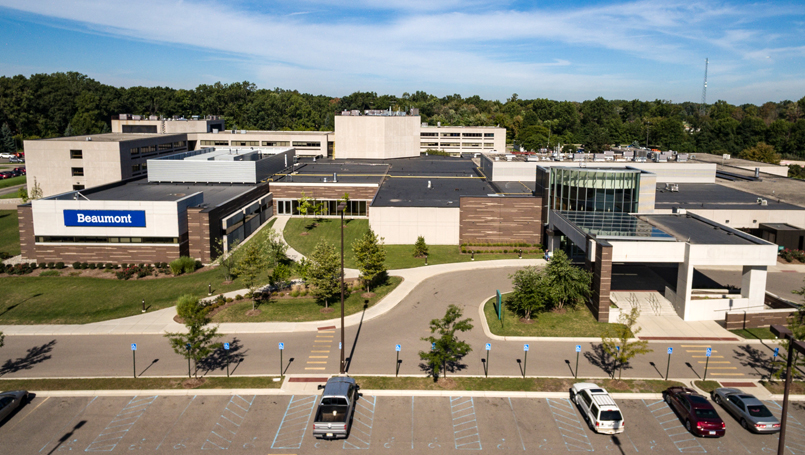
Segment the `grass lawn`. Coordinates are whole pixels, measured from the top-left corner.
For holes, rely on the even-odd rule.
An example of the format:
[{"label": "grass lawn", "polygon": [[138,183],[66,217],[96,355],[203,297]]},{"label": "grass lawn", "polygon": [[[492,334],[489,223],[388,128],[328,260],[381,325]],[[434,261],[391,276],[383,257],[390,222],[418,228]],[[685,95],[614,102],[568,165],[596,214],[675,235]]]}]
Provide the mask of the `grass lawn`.
[{"label": "grass lawn", "polygon": [[675,381],[653,380],[627,380],[555,378],[502,378],[452,377],[448,376],[435,383],[431,377],[365,377],[359,376],[353,377],[362,389],[373,390],[383,389],[394,390],[440,390],[493,391],[529,391],[552,392],[567,392],[575,382],[593,382],[612,392],[653,393],[658,393],[672,386],[682,386],[683,384]]},{"label": "grass lawn", "polygon": [[[776,380],[772,382],[766,381],[761,381],[760,383],[773,394],[777,394],[781,395],[784,394],[784,388],[785,384],[784,380]],[[805,384],[801,381],[792,381],[790,390],[790,394],[801,395],[805,394]]]},{"label": "grass lawn", "polygon": [[[319,311],[324,307],[314,299],[274,299],[257,307],[262,311],[258,316],[246,316],[246,312],[252,309],[252,301],[246,301],[234,304],[214,316],[213,321],[218,322],[299,322],[333,319],[340,316],[340,298],[332,304],[333,312],[323,313]],[[375,296],[369,299],[367,306],[371,307],[395,288],[403,281],[400,277],[390,277],[387,283],[374,289]],[[362,311],[366,300],[361,297],[362,291],[357,291],[345,299],[345,315],[350,315]]]},{"label": "grass lawn", "polygon": [[0,189],[5,188],[12,186],[24,184],[28,181],[26,176],[18,176],[7,179],[0,180]]},{"label": "grass lawn", "polygon": [[503,296],[504,305],[502,321],[498,320],[494,305],[495,297],[485,303],[484,312],[491,332],[496,335],[505,336],[561,337],[569,336],[580,337],[601,337],[612,324],[597,322],[589,311],[584,307],[577,309],[569,309],[564,313],[557,313],[551,312],[541,313],[533,319],[534,323],[530,324],[521,323],[516,315],[507,308],[505,296]]},{"label": "grass lawn", "polygon": [[18,215],[16,210],[2,210],[0,213],[0,251],[6,252],[13,256],[20,255]]},{"label": "grass lawn", "polygon": [[746,329],[731,330],[732,333],[741,337],[745,339],[776,339],[777,337],[771,332],[769,328],[752,328]]},{"label": "grass lawn", "polygon": [[2,195],[0,195],[0,199],[12,199],[19,198],[19,193],[17,192],[12,192]]},{"label": "grass lawn", "polygon": [[695,386],[704,391],[710,393],[717,388],[722,387],[718,381],[707,380],[709,381],[694,381]]},{"label": "grass lawn", "polygon": [[[183,383],[186,378],[98,378],[96,379],[28,379],[24,380],[6,379],[0,380],[0,390],[58,391],[65,390],[134,390],[157,389],[183,389]],[[273,381],[273,377],[207,377],[202,385],[193,388],[204,389],[260,388],[276,389],[281,387],[282,381]]]},{"label": "grass lawn", "polygon": [[[339,225],[340,219],[290,218],[283,233],[286,241],[291,247],[305,256],[310,256],[318,242],[323,238],[340,249],[340,232]],[[415,258],[412,254],[414,245],[386,245],[386,267],[390,270],[425,266],[425,258]],[[345,268],[357,268],[351,246],[353,242],[364,235],[369,229],[368,220],[364,219],[345,220],[344,238]],[[459,245],[429,245],[428,264],[432,265],[459,262],[471,262],[471,254],[462,254]],[[519,255],[513,252],[506,254],[475,254],[475,260],[516,259]],[[542,254],[523,254],[524,259],[543,258]],[[300,235],[307,232],[309,235]],[[319,225],[314,227],[314,222]]]},{"label": "grass lawn", "polygon": [[[212,283],[213,293],[230,291],[245,288],[240,279],[224,286],[223,274],[219,268],[176,277],[145,280],[123,280],[99,278],[60,276],[62,277],[36,277],[14,276],[0,279],[0,324],[82,324],[141,314],[141,299],[145,299],[150,311],[173,306],[180,295],[191,294],[206,297],[208,284]],[[71,269],[66,267],[62,272],[66,276]]]}]

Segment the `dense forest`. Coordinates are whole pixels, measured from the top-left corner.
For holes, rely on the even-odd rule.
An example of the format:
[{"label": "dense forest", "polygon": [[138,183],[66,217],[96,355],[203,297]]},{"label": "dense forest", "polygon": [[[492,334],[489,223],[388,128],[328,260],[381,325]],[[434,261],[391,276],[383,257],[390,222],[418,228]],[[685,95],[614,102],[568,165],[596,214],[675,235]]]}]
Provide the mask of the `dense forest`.
[{"label": "dense forest", "polygon": [[505,102],[484,100],[477,96],[467,98],[457,95],[439,97],[419,91],[399,96],[360,92],[337,98],[280,89],[260,89],[250,82],[204,84],[190,90],[161,87],[143,87],[119,88],[103,84],[79,73],[71,72],[26,76],[0,77],[0,124],[7,124],[20,149],[24,139],[107,132],[111,115],[122,113],[166,116],[223,115],[228,128],[273,130],[333,130],[335,113],[345,109],[396,109],[419,108],[423,123],[448,125],[499,125],[507,128],[509,141],[530,149],[559,144],[585,144],[588,150],[597,151],[609,145],[634,143],[683,152],[736,153],[764,142],[784,157],[805,158],[805,97],[797,101],[768,102],[760,106],[749,104],[737,106],[721,101],[704,106],[690,102],[606,100],[602,98],[582,102],[556,101],[545,99],[524,100],[514,94]]}]

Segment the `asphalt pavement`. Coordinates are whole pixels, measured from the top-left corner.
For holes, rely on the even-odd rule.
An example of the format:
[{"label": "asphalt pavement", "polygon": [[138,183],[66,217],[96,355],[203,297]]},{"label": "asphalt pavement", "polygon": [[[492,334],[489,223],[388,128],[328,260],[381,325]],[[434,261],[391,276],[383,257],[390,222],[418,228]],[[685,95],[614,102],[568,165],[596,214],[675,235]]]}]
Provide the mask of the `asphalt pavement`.
[{"label": "asphalt pavement", "polygon": [[[778,437],[774,435],[756,435],[743,430],[735,420],[720,410],[727,426],[726,436],[719,439],[697,438],[688,433],[675,413],[661,400],[619,400],[626,424],[626,431],[618,436],[597,435],[582,419],[576,407],[568,399],[476,398],[462,397],[459,392],[455,396],[434,398],[403,396],[390,397],[365,395],[359,399],[349,439],[323,442],[312,437],[312,422],[317,402],[317,395],[251,396],[203,396],[49,397],[35,398],[0,426],[3,454],[47,454],[82,451],[116,453],[152,452],[161,453],[199,453],[209,450],[226,450],[230,453],[283,453],[302,454],[329,453],[360,449],[393,454],[426,453],[464,453],[468,450],[501,453],[532,453],[601,452],[617,454],[638,453],[677,454],[681,452],[747,454],[776,452]],[[794,402],[790,413],[786,453],[799,454],[805,452],[805,408]],[[780,404],[767,401],[767,406],[779,417]]]},{"label": "asphalt pavement", "polygon": [[[525,359],[522,342],[489,340],[480,326],[478,308],[482,300],[492,296],[497,288],[503,293],[511,289],[509,276],[517,267],[444,274],[426,280],[390,311],[367,322],[346,328],[345,357],[349,358],[348,369],[349,374],[394,374],[397,360],[396,345],[401,345],[399,373],[405,375],[423,375],[417,352],[430,349],[429,343],[420,339],[430,334],[428,323],[431,319],[441,318],[450,303],[464,308],[464,317],[473,318],[473,330],[458,335],[470,344],[473,350],[450,374],[485,374],[486,343],[491,342],[487,374],[494,376],[521,376]],[[7,336],[1,352],[0,378],[132,376],[131,342],[138,345],[136,357],[138,376],[179,376],[187,374],[187,362],[172,351],[165,337],[156,335],[120,336],[116,335]],[[340,330],[327,325],[316,332],[295,332],[271,334],[237,334],[224,336],[221,340],[231,342],[229,357],[233,374],[295,374],[326,375],[338,373]],[[697,379],[703,376],[707,360],[705,350],[710,345],[713,350],[708,366],[708,379],[735,380],[758,379],[769,374],[774,345],[744,342],[711,344],[700,342],[654,343],[649,344],[654,352],[636,358],[622,373],[625,378],[662,378],[665,374],[668,360],[667,347],[673,347],[670,372],[672,378]],[[597,342],[531,341],[526,373],[530,376],[569,376],[575,374],[576,345],[581,344],[579,377],[605,377],[611,373],[612,365],[607,362]],[[220,350],[203,366],[206,374],[225,375],[226,358]],[[278,345],[284,343],[282,366]]]}]

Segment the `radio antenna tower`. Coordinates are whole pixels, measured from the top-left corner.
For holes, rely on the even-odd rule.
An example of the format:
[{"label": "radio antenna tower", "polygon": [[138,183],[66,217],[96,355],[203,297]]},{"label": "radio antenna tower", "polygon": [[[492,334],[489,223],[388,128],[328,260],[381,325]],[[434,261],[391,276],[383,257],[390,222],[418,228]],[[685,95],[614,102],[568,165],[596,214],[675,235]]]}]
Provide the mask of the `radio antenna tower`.
[{"label": "radio antenna tower", "polygon": [[702,93],[700,111],[700,115],[704,115],[706,108],[706,103],[707,81],[707,75],[709,62],[709,58],[706,59],[703,88]]}]

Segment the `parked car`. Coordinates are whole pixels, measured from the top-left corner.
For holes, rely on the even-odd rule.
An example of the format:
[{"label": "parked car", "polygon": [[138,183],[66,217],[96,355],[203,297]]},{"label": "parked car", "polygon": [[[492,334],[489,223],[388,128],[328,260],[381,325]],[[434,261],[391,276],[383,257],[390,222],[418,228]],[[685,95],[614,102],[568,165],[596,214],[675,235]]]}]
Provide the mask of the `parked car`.
[{"label": "parked car", "polygon": [[16,156],[12,154],[8,153],[0,153],[0,158],[6,159],[15,158]]},{"label": "parked car", "polygon": [[570,398],[576,403],[585,419],[596,433],[612,434],[622,433],[625,429],[625,423],[621,412],[618,406],[605,389],[601,388],[595,384],[591,383],[576,383],[570,390]]},{"label": "parked car", "polygon": [[7,171],[2,171],[4,172],[0,172],[0,179],[6,179],[11,178],[15,176],[13,172]]},{"label": "parked car", "polygon": [[13,172],[19,172],[19,175],[26,175],[26,168],[24,167],[18,167],[13,169]]},{"label": "parked car", "polygon": [[15,390],[17,391],[12,391],[0,393],[0,422],[2,422],[23,403],[27,400],[28,394],[27,390]]},{"label": "parked car", "polygon": [[780,431],[780,422],[769,410],[763,403],[751,394],[747,394],[738,389],[730,388],[718,388],[713,391],[712,396],[714,401],[719,404],[739,421],[742,427],[747,430],[757,433],[775,433]]},{"label": "parked car", "polygon": [[9,161],[11,163],[21,163],[25,162],[23,158],[16,157],[12,157]]},{"label": "parked car", "polygon": [[324,386],[320,385],[318,389],[324,389],[314,420],[313,431],[314,438],[327,439],[347,438],[355,408],[356,402],[360,396],[359,388],[354,379],[347,377],[332,377]]},{"label": "parked car", "polygon": [[694,435],[705,437],[721,437],[725,435],[725,424],[707,398],[686,387],[670,387],[663,392],[663,397],[670,407],[675,410],[683,421],[686,429]]}]

